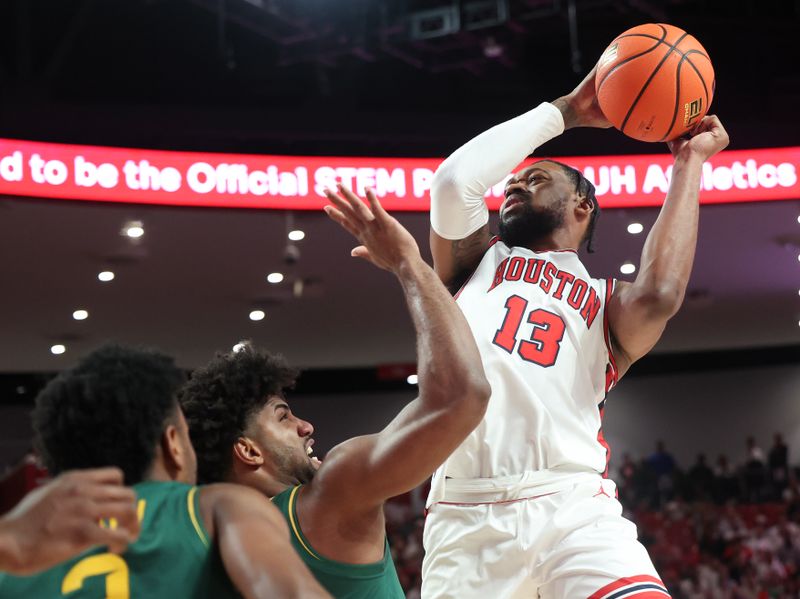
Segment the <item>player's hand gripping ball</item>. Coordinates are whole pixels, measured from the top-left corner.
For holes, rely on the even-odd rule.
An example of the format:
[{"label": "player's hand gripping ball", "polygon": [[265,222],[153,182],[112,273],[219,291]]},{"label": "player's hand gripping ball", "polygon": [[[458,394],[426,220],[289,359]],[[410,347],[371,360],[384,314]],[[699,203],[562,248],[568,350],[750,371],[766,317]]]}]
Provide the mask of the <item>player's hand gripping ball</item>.
[{"label": "player's hand gripping ball", "polygon": [[614,39],[602,55],[598,64],[595,85],[599,105],[608,120],[626,135],[638,140],[650,142],[663,142],[676,139],[692,129],[706,114],[713,98],[715,83],[713,66],[705,49],[695,38],[679,28],[665,24],[646,24],[629,29]]}]

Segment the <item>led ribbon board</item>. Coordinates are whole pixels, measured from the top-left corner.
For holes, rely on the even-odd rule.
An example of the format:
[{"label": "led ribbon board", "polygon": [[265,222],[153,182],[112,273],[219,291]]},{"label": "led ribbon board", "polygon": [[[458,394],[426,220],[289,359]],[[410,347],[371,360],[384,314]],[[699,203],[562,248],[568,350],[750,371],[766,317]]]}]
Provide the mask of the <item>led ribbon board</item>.
[{"label": "led ribbon board", "polygon": [[[0,195],[198,207],[317,210],[327,203],[322,189],[339,181],[362,194],[365,187],[373,187],[389,211],[428,211],[431,178],[441,159],[322,157],[251,155],[165,151],[58,144],[0,139]],[[800,147],[721,152],[704,165],[700,199],[703,204],[800,199],[798,176]],[[601,205],[606,208],[659,206],[663,202],[671,173],[672,157],[667,153],[660,154],[572,157],[555,158],[581,170],[595,184]],[[486,199],[491,209],[500,207],[504,182],[490,189]]]}]

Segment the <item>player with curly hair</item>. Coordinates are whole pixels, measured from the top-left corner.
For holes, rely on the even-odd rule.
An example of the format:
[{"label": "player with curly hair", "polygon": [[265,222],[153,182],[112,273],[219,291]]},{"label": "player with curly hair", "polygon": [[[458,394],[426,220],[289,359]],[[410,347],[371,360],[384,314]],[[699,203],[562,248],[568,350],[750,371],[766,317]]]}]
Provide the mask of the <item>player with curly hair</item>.
[{"label": "player with curly hair", "polygon": [[201,481],[234,481],[254,488],[273,500],[290,524],[294,547],[323,586],[336,597],[351,599],[401,599],[405,596],[399,583],[386,538],[383,502],[421,484],[478,423],[485,412],[490,391],[481,367],[476,345],[453,299],[422,257],[413,236],[383,210],[373,192],[368,190],[369,206],[340,185],[339,195],[329,192],[328,214],[363,243],[351,253],[393,273],[401,283],[417,333],[419,397],[407,405],[385,429],[374,434],[352,438],[332,448],[322,464],[313,454],[312,425],[293,414],[284,394],[292,385],[296,374],[280,357],[249,348],[214,358],[209,365],[195,372],[180,394],[198,456]]}]

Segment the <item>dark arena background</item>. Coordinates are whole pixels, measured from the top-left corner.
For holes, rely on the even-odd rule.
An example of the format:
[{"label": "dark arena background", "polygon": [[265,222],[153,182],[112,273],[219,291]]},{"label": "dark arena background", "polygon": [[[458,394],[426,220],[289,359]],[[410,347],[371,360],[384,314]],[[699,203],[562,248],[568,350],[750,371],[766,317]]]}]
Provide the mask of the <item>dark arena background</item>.
[{"label": "dark arena background", "polygon": [[[490,126],[572,91],[616,34],[638,24],[661,21],[683,28],[702,41],[716,68],[716,92],[711,110],[724,121],[732,142],[702,193],[716,198],[702,207],[697,255],[685,303],[652,353],[633,366],[606,404],[604,429],[622,502],[674,598],[800,597],[800,116],[800,2],[680,0],[385,0],[6,0],[0,7],[0,302],[0,509],[7,510],[45,477],[32,454],[29,413],[38,390],[56,373],[108,340],[159,347],[189,371],[243,340],[282,353],[304,372],[290,401],[295,412],[314,424],[318,456],[348,436],[380,430],[416,393],[414,335],[399,287],[392,276],[348,255],[353,240],[324,216],[315,185],[327,177],[364,178],[418,207],[394,212],[428,254],[427,174],[456,147]],[[660,204],[638,201],[647,180],[657,188],[665,145],[640,143],[612,130],[572,130],[544,146],[537,154],[565,157],[601,157],[594,171],[598,188],[605,184],[594,254],[581,256],[593,276],[636,277],[619,271],[623,264],[636,265]],[[141,190],[147,169],[140,160],[190,160],[211,162],[214,153],[248,154],[254,165],[279,165],[268,194],[236,202],[236,192],[203,206],[213,194],[195,193],[191,205],[157,205],[169,192],[145,201],[98,171],[82,185],[59,181],[58,165],[42,166],[43,183],[23,189],[14,185],[14,171],[22,166],[36,152],[72,169],[77,153],[94,165],[134,161]],[[387,509],[391,547],[407,597],[419,595],[424,488],[394,501]],[[313,202],[299,198],[306,172]],[[100,147],[74,150],[50,143]],[[111,281],[97,280],[100,272],[115,273]],[[405,164],[396,158],[430,159]]]}]

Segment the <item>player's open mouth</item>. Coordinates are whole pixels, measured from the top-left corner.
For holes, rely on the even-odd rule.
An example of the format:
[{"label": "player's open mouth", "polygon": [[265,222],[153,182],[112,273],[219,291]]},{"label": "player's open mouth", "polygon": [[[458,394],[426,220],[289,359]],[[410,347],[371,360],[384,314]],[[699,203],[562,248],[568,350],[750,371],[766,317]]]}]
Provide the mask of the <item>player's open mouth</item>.
[{"label": "player's open mouth", "polygon": [[309,457],[312,464],[313,465],[318,468],[321,464],[321,461],[317,457],[313,455],[313,450],[312,445],[314,444],[314,440],[310,439],[306,449],[307,456]]},{"label": "player's open mouth", "polygon": [[523,204],[527,199],[526,195],[519,193],[515,192],[508,195],[506,201],[505,205],[503,209],[504,212],[517,205]]}]

